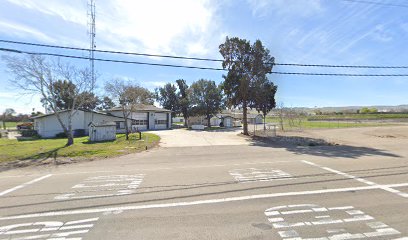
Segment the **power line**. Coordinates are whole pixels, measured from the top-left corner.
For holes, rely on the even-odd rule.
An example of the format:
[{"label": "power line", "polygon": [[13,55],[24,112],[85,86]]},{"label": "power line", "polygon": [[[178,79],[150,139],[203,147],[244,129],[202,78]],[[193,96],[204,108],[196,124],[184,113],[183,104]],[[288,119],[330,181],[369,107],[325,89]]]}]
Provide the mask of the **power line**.
[{"label": "power line", "polygon": [[[321,76],[335,76],[358,77],[408,77],[408,74],[355,74],[333,73],[321,73],[299,72],[287,72],[273,71],[269,74],[290,75],[298,75]],[[132,64],[143,65],[155,66],[166,67],[182,68],[193,69],[208,70],[223,71],[228,71],[225,69],[219,68],[192,66],[181,65],[165,64],[152,63],[132,61],[118,60],[110,59],[94,58],[95,61],[109,62],[120,63]],[[78,59],[89,60],[89,57],[85,57],[69,55],[58,54],[52,53],[36,52],[32,52],[14,49],[4,48],[0,48],[0,51],[3,51],[23,54],[37,55],[52,56],[69,58]]]},{"label": "power line", "polygon": [[402,4],[387,3],[381,2],[372,1],[364,0],[343,0],[341,1],[351,2],[367,4],[378,5],[394,7],[399,7],[408,8],[408,5]]},{"label": "power line", "polygon": [[[408,69],[408,66],[385,66],[363,65],[341,65],[319,64],[312,64],[290,63],[274,63],[274,65],[279,66],[283,66],[306,67],[314,67],[337,68],[357,68],[378,69]],[[153,57],[168,58],[176,59],[193,60],[215,62],[223,62],[223,60],[221,59],[200,58],[194,57],[177,56],[165,55],[153,54],[130,52],[117,51],[103,50],[96,50],[95,48],[94,52],[106,53],[119,54],[141,56]],[[38,46],[42,47],[57,48],[71,50],[89,51],[89,49],[84,48],[70,47],[54,45],[25,42],[6,40],[0,39],[0,42],[25,45]]]},{"label": "power line", "polygon": [[[100,50],[96,50],[95,48],[94,52],[106,53],[121,54],[130,55],[143,56],[152,57],[171,58],[178,59],[193,60],[206,61],[221,62],[224,61],[220,59],[198,58],[194,57],[174,56],[168,55],[150,54],[144,53],[126,52],[120,51]],[[0,39],[0,43],[1,42],[26,45],[37,46],[43,47],[58,48],[70,50],[74,50],[89,51],[89,49],[84,48],[70,47],[54,45],[25,42],[6,40]]]}]

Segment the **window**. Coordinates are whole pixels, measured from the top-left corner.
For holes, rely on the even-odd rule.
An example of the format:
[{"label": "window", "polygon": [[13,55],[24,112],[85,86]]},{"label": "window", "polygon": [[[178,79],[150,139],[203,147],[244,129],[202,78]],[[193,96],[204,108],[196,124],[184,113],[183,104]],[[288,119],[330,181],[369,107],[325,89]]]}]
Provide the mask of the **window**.
[{"label": "window", "polygon": [[116,129],[124,129],[125,127],[125,126],[124,122],[116,122]]},{"label": "window", "polygon": [[148,121],[146,120],[132,120],[132,125],[147,125],[148,123]]},{"label": "window", "polygon": [[163,125],[167,124],[167,121],[165,120],[157,120],[156,118],[155,123],[157,125]]}]

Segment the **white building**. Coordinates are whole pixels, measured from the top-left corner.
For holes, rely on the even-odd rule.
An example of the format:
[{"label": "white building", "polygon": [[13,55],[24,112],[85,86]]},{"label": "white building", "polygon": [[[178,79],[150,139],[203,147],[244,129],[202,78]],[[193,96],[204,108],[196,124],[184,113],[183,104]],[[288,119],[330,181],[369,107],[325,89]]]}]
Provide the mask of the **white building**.
[{"label": "white building", "polygon": [[[140,104],[135,107],[136,110],[130,114],[129,118],[131,121],[131,126],[133,131],[138,130],[142,131],[145,130],[154,130],[171,129],[171,111],[169,110],[156,107],[153,105],[146,105]],[[122,107],[116,107],[105,112],[111,115],[124,118],[123,117]],[[118,132],[125,132],[124,120],[120,121],[116,121],[117,127]]]},{"label": "white building", "polygon": [[235,120],[231,115],[227,114],[218,114],[214,116],[210,119],[210,122],[211,126],[222,126],[227,128],[234,127],[234,122]]},{"label": "white building", "polygon": [[[128,119],[128,126],[130,126],[130,131],[142,130],[171,129],[171,111],[169,110],[158,108],[152,105],[138,105],[135,111],[131,113]],[[88,136],[89,132],[89,124],[91,123],[92,115],[93,113],[93,122],[97,124],[111,122],[115,122],[116,126],[116,133],[125,133],[125,123],[122,112],[120,108],[114,108],[105,112],[96,112],[79,110],[71,117],[73,133],[80,132]],[[52,138],[56,136],[56,134],[64,132],[55,114],[53,113],[34,117],[33,116],[34,124],[34,128],[41,137],[46,138]],[[59,114],[64,124],[68,123],[69,111],[63,111]]]}]

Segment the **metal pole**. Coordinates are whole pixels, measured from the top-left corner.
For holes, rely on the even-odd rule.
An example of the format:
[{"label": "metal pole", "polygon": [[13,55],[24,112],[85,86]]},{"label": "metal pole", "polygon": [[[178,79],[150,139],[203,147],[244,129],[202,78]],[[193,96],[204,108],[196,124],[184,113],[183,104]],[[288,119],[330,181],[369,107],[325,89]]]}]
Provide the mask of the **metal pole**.
[{"label": "metal pole", "polygon": [[[94,57],[94,52],[96,47],[95,42],[95,35],[96,30],[95,23],[96,16],[95,9],[95,4],[94,0],[90,0],[89,7],[90,10],[89,15],[90,19],[89,20],[89,31],[90,41],[89,58],[90,62],[91,80],[91,92],[94,93],[95,81]],[[94,115],[92,110],[91,115],[91,122],[95,121],[94,120]]]}]

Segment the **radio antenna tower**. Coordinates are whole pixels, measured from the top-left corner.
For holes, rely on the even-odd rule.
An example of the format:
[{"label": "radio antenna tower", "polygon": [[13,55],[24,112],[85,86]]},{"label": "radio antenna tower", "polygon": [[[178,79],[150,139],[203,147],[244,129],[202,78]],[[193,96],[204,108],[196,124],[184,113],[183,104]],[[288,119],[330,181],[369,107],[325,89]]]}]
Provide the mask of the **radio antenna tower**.
[{"label": "radio antenna tower", "polygon": [[[89,37],[89,42],[90,46],[89,51],[90,69],[91,73],[91,93],[94,93],[95,81],[95,77],[94,58],[94,54],[96,46],[95,41],[96,32],[95,23],[95,18],[96,14],[95,9],[95,0],[89,0],[88,5],[88,19],[89,33],[88,31]],[[92,110],[91,117],[91,122],[93,122],[93,112]]]}]

